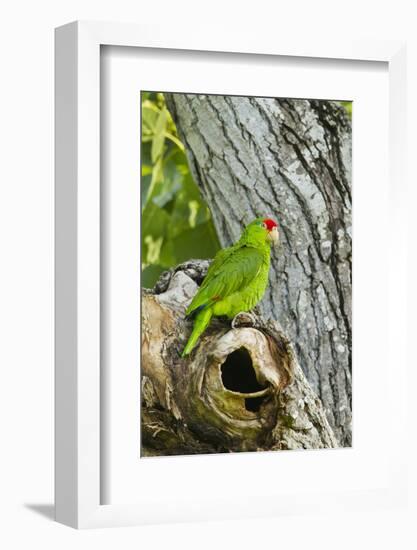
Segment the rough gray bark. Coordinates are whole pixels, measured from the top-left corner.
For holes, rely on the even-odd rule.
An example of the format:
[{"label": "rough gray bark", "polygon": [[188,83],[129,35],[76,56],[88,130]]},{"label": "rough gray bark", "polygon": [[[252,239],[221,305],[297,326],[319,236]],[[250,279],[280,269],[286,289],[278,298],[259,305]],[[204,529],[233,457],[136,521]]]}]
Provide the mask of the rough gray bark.
[{"label": "rough gray bark", "polygon": [[231,329],[230,322],[214,321],[202,338],[193,354],[188,359],[181,359],[180,353],[190,333],[192,323],[185,321],[185,310],[207,270],[208,261],[192,261],[165,273],[152,291],[142,290],[141,416],[142,434],[142,456],[149,456],[249,451],[330,448],[338,447],[337,441],[327,420],[321,402],[313,392],[298,364],[289,342],[276,321],[264,321],[261,316],[241,317],[237,326]]},{"label": "rough gray bark", "polygon": [[351,125],[342,108],[333,102],[323,101],[178,94],[164,94],[187,151],[191,170],[211,210],[222,246],[228,246],[239,237],[243,226],[257,216],[265,215],[278,218],[282,245],[273,255],[269,286],[261,306],[262,313],[279,321],[293,343],[301,366],[310,383],[321,399],[330,423],[343,447],[351,445],[351,133]]}]

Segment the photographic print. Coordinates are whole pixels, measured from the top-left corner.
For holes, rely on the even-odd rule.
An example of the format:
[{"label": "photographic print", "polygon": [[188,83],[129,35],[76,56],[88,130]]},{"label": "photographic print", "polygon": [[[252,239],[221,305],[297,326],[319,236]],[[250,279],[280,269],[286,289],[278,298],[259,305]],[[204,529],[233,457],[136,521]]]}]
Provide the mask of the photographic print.
[{"label": "photographic print", "polygon": [[142,91],[141,96],[141,119],[137,130],[141,132],[141,276],[140,457],[350,447],[352,443],[352,320],[351,316],[352,224],[351,168],[352,142],[352,102],[345,101]]}]

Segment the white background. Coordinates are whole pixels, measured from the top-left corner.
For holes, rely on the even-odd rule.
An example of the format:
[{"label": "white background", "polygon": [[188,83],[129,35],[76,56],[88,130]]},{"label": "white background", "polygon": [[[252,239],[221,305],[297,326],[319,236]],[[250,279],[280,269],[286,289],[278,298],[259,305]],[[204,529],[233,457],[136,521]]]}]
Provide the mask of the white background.
[{"label": "white background", "polygon": [[[266,32],[304,36],[314,33],[329,36],[368,37],[408,39],[408,72],[409,118],[410,245],[409,256],[415,258],[416,216],[414,153],[417,149],[417,139],[414,130],[417,120],[417,54],[416,21],[411,2],[338,2],[323,1],[273,2],[193,2],[160,0],[157,4],[134,1],[73,0],[69,2],[41,0],[34,2],[16,0],[1,12],[1,58],[0,115],[1,147],[0,180],[3,193],[0,202],[0,237],[1,241],[0,300],[1,321],[0,334],[1,372],[0,393],[1,442],[0,465],[1,514],[0,545],[4,548],[115,548],[136,548],[147,545],[157,548],[201,548],[226,547],[258,548],[283,545],[287,548],[350,548],[354,547],[415,548],[416,538],[411,519],[417,515],[416,509],[341,516],[336,509],[332,516],[284,517],[272,520],[133,528],[80,532],[52,523],[44,514],[50,515],[53,495],[53,58],[53,27],[75,19],[91,19],[172,24],[185,34],[189,25],[212,24],[214,33],[219,22],[248,27],[248,32]],[[410,301],[416,299],[411,282],[417,280],[415,262],[410,262]],[[414,400],[415,369],[410,355],[410,399]],[[389,218],[383,226],[375,228],[375,237],[383,239],[390,227]],[[416,494],[415,474],[412,469],[412,505]],[[416,461],[415,448],[410,448],[410,460]],[[410,322],[416,322],[410,306]]]}]

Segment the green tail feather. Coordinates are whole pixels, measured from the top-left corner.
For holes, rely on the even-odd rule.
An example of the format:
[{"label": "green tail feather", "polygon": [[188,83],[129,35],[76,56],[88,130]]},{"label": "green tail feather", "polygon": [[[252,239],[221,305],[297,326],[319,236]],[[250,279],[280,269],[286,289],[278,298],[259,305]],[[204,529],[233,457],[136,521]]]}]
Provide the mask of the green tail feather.
[{"label": "green tail feather", "polygon": [[198,313],[195,319],[193,330],[185,347],[181,355],[183,358],[190,354],[194,348],[201,334],[202,334],[209,324],[212,316],[212,309],[204,309]]}]

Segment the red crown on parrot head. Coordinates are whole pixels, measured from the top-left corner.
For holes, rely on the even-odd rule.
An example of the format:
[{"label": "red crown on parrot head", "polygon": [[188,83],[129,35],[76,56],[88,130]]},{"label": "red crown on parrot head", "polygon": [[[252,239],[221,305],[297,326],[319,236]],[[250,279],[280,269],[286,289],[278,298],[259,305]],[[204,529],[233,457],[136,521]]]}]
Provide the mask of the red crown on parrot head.
[{"label": "red crown on parrot head", "polygon": [[272,219],[268,218],[263,220],[266,226],[268,231],[271,231],[274,227],[278,227],[278,224]]}]

